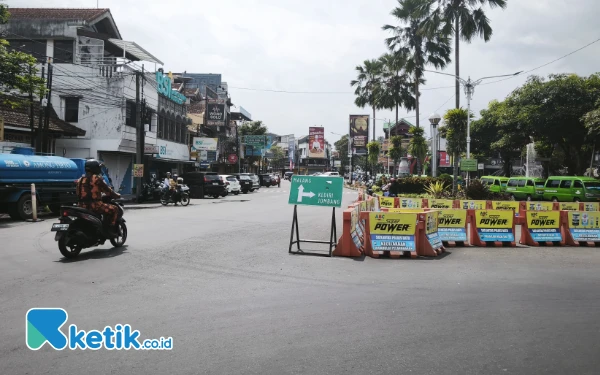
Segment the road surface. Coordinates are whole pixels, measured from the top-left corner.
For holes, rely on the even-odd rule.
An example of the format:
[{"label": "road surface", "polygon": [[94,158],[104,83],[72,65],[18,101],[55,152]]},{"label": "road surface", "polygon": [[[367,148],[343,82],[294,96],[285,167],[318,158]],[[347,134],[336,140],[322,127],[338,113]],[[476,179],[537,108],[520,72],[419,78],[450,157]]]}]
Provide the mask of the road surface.
[{"label": "road surface", "polygon": [[[600,367],[600,250],[593,248],[483,248],[453,249],[445,256],[432,260],[327,258],[287,255],[293,207],[287,204],[289,182],[283,181],[281,187],[222,199],[193,200],[191,206],[126,210],[130,236],[124,249],[85,250],[76,262],[63,260],[49,230],[53,219],[38,223],[20,223],[0,219],[0,374],[445,374],[597,374]],[[60,307],[69,311],[68,323],[87,330],[128,323],[145,338],[173,337],[173,351],[54,350],[47,345],[34,352],[25,347],[25,313],[32,307]],[[315,239],[328,239],[329,209],[299,207],[301,237]],[[357,197],[354,191],[344,193],[345,206]]]}]

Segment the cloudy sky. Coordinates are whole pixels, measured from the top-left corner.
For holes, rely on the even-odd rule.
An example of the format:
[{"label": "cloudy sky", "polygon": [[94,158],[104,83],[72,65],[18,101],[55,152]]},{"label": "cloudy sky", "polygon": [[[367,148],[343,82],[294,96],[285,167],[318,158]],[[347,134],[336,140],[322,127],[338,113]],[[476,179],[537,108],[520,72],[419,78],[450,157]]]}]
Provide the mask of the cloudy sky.
[{"label": "cloudy sky", "polygon": [[[124,39],[136,42],[165,62],[164,70],[203,73],[221,73],[228,84],[233,102],[249,111],[255,120],[263,120],[271,131],[280,134],[307,135],[309,126],[324,126],[329,142],[335,142],[340,137],[329,132],[347,133],[348,114],[372,114],[371,109],[357,109],[349,82],[355,77],[355,66],[367,59],[376,58],[387,51],[383,41],[387,35],[380,27],[385,24],[398,24],[389,12],[397,5],[397,0],[227,0],[213,1],[99,0],[99,7],[110,8]],[[494,35],[489,43],[477,40],[470,44],[461,44],[461,76],[475,78],[530,70],[569,53],[599,38],[600,30],[596,19],[600,11],[600,2],[596,0],[508,0],[508,9],[488,11],[494,30]],[[436,88],[454,85],[452,77],[429,73],[421,98],[421,124],[428,124],[427,119],[434,110],[442,114],[454,106],[454,88]],[[600,71],[600,42],[531,74],[543,75],[565,72],[587,75]],[[503,98],[526,80],[526,75],[476,88],[472,106],[476,114],[491,100]],[[3,0],[12,7],[96,7],[96,0]],[[394,112],[378,111],[376,124],[377,136],[382,134],[382,120],[395,118]],[[268,92],[260,90],[276,90],[314,92],[309,94]],[[400,116],[414,123],[415,113],[402,111]],[[453,73],[455,68],[451,64],[445,71]],[[460,105],[467,106],[463,94]]]}]

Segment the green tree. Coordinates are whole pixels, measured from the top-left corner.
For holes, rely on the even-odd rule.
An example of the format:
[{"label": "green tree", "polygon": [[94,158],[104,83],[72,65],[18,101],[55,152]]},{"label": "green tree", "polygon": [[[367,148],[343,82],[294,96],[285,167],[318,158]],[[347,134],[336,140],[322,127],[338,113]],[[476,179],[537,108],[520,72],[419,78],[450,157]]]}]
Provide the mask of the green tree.
[{"label": "green tree", "polygon": [[382,68],[382,79],[380,87],[381,92],[379,105],[380,104],[381,108],[390,109],[395,109],[395,123],[397,124],[399,120],[399,107],[403,107],[408,111],[414,110],[416,105],[414,96],[412,92],[412,84],[410,75],[406,70],[407,56],[400,53],[388,53],[380,57]]},{"label": "green tree", "polygon": [[594,74],[588,77],[581,77],[574,74],[550,75],[548,79],[534,76],[529,78],[526,84],[514,91],[506,100],[506,104],[513,112],[517,122],[527,128],[529,134],[537,141],[558,147],[564,155],[563,163],[568,169],[569,174],[581,174],[588,168],[588,161],[592,151],[595,135],[585,126],[584,115],[596,109],[596,104],[600,98],[600,74]]},{"label": "green tree", "polygon": [[378,164],[381,147],[380,143],[376,141],[372,141],[367,144],[368,156],[368,163],[370,164],[372,172],[373,171],[375,171],[376,167],[377,163]]},{"label": "green tree", "polygon": [[347,166],[349,166],[348,147],[348,135],[343,135],[339,140],[334,143],[335,148],[338,152],[339,156],[339,160],[341,161],[341,166],[340,170],[345,171]]},{"label": "green tree", "polygon": [[451,47],[449,38],[439,30],[435,29],[428,30],[423,26],[430,12],[431,0],[398,0],[399,6],[390,13],[404,25],[397,26],[384,25],[383,30],[392,32],[393,36],[386,39],[386,43],[390,51],[401,55],[408,56],[405,69],[413,75],[416,117],[416,127],[419,128],[420,124],[419,118],[420,86],[426,66],[432,66],[436,68],[443,68],[450,60]]},{"label": "green tree", "polygon": [[459,158],[466,150],[466,143],[467,123],[469,114],[466,109],[459,108],[457,109],[448,110],[444,116],[445,126],[440,130],[440,134],[443,133],[447,142],[447,149],[452,154],[454,163],[453,164],[453,193],[456,193],[456,182],[458,174],[458,162]]},{"label": "green tree", "polygon": [[375,124],[376,114],[376,109],[381,107],[379,96],[381,82],[382,64],[379,60],[374,59],[370,60],[365,60],[363,66],[356,66],[357,78],[351,81],[350,85],[355,88],[355,104],[362,109],[368,105],[372,107],[373,113],[373,120],[372,127],[373,135],[372,140],[375,140],[376,128]]},{"label": "green tree", "polygon": [[[432,0],[434,7],[426,22],[426,27],[429,33],[437,29],[446,35],[452,36],[454,43],[454,51],[455,75],[460,77],[460,40],[471,42],[474,37],[478,36],[488,42],[491,38],[493,31],[489,19],[482,8],[487,5],[491,8],[500,8],[505,9],[507,4],[507,0]],[[460,108],[460,84],[457,79],[455,91],[456,109]]]},{"label": "green tree", "polygon": [[271,147],[270,151],[273,155],[270,159],[270,164],[273,169],[280,169],[284,167],[286,159],[285,152],[280,146],[276,145]]},{"label": "green tree", "polygon": [[[0,91],[9,95],[0,96],[0,103],[6,103],[12,106],[20,106],[28,103],[19,97],[24,94],[39,95],[44,95],[45,91],[45,81],[37,76],[38,70],[36,69],[37,61],[35,57],[23,52],[9,50],[9,42],[0,37]],[[0,4],[0,24],[6,24],[10,16],[8,9],[4,4]]]},{"label": "green tree", "polygon": [[584,125],[587,130],[589,135],[593,141],[592,157],[590,163],[589,175],[593,177],[593,159],[596,152],[597,146],[597,142],[600,137],[600,100],[596,104],[596,109],[593,110],[585,114],[582,119]]},{"label": "green tree", "polygon": [[400,159],[405,155],[405,151],[402,146],[402,142],[403,138],[402,136],[392,136],[389,141],[389,148],[388,152],[389,158],[393,161],[394,165],[394,171],[393,175],[395,175],[397,170]]},{"label": "green tree", "polygon": [[412,136],[408,147],[408,151],[417,161],[417,174],[421,175],[421,164],[424,160],[427,154],[428,149],[426,140],[424,136],[424,129],[417,127],[413,127],[408,131]]}]

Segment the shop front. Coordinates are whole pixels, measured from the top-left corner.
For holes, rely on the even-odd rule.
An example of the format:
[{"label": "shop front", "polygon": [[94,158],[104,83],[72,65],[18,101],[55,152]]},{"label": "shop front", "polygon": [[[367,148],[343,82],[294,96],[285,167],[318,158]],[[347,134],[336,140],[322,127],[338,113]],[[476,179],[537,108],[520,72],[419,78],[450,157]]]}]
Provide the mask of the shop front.
[{"label": "shop front", "polygon": [[168,172],[180,175],[186,172],[194,169],[194,161],[190,161],[190,156],[189,147],[185,144],[168,141],[161,139],[157,139],[156,142],[158,153],[153,155],[150,159],[148,164],[149,174],[156,174],[160,179]]}]

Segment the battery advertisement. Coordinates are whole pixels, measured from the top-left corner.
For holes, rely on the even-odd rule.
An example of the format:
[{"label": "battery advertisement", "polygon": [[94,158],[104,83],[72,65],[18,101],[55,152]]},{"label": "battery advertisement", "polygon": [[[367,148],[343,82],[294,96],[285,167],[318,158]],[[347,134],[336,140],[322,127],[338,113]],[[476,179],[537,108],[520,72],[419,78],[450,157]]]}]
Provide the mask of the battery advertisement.
[{"label": "battery advertisement", "polygon": [[371,238],[371,244],[374,251],[416,251],[415,233],[416,233],[417,213],[382,213],[372,212],[369,217]]},{"label": "battery advertisement", "polygon": [[512,211],[504,210],[475,210],[475,218],[477,226],[477,231],[481,241],[486,242],[511,242],[515,241],[514,237],[513,226],[514,214]]}]

